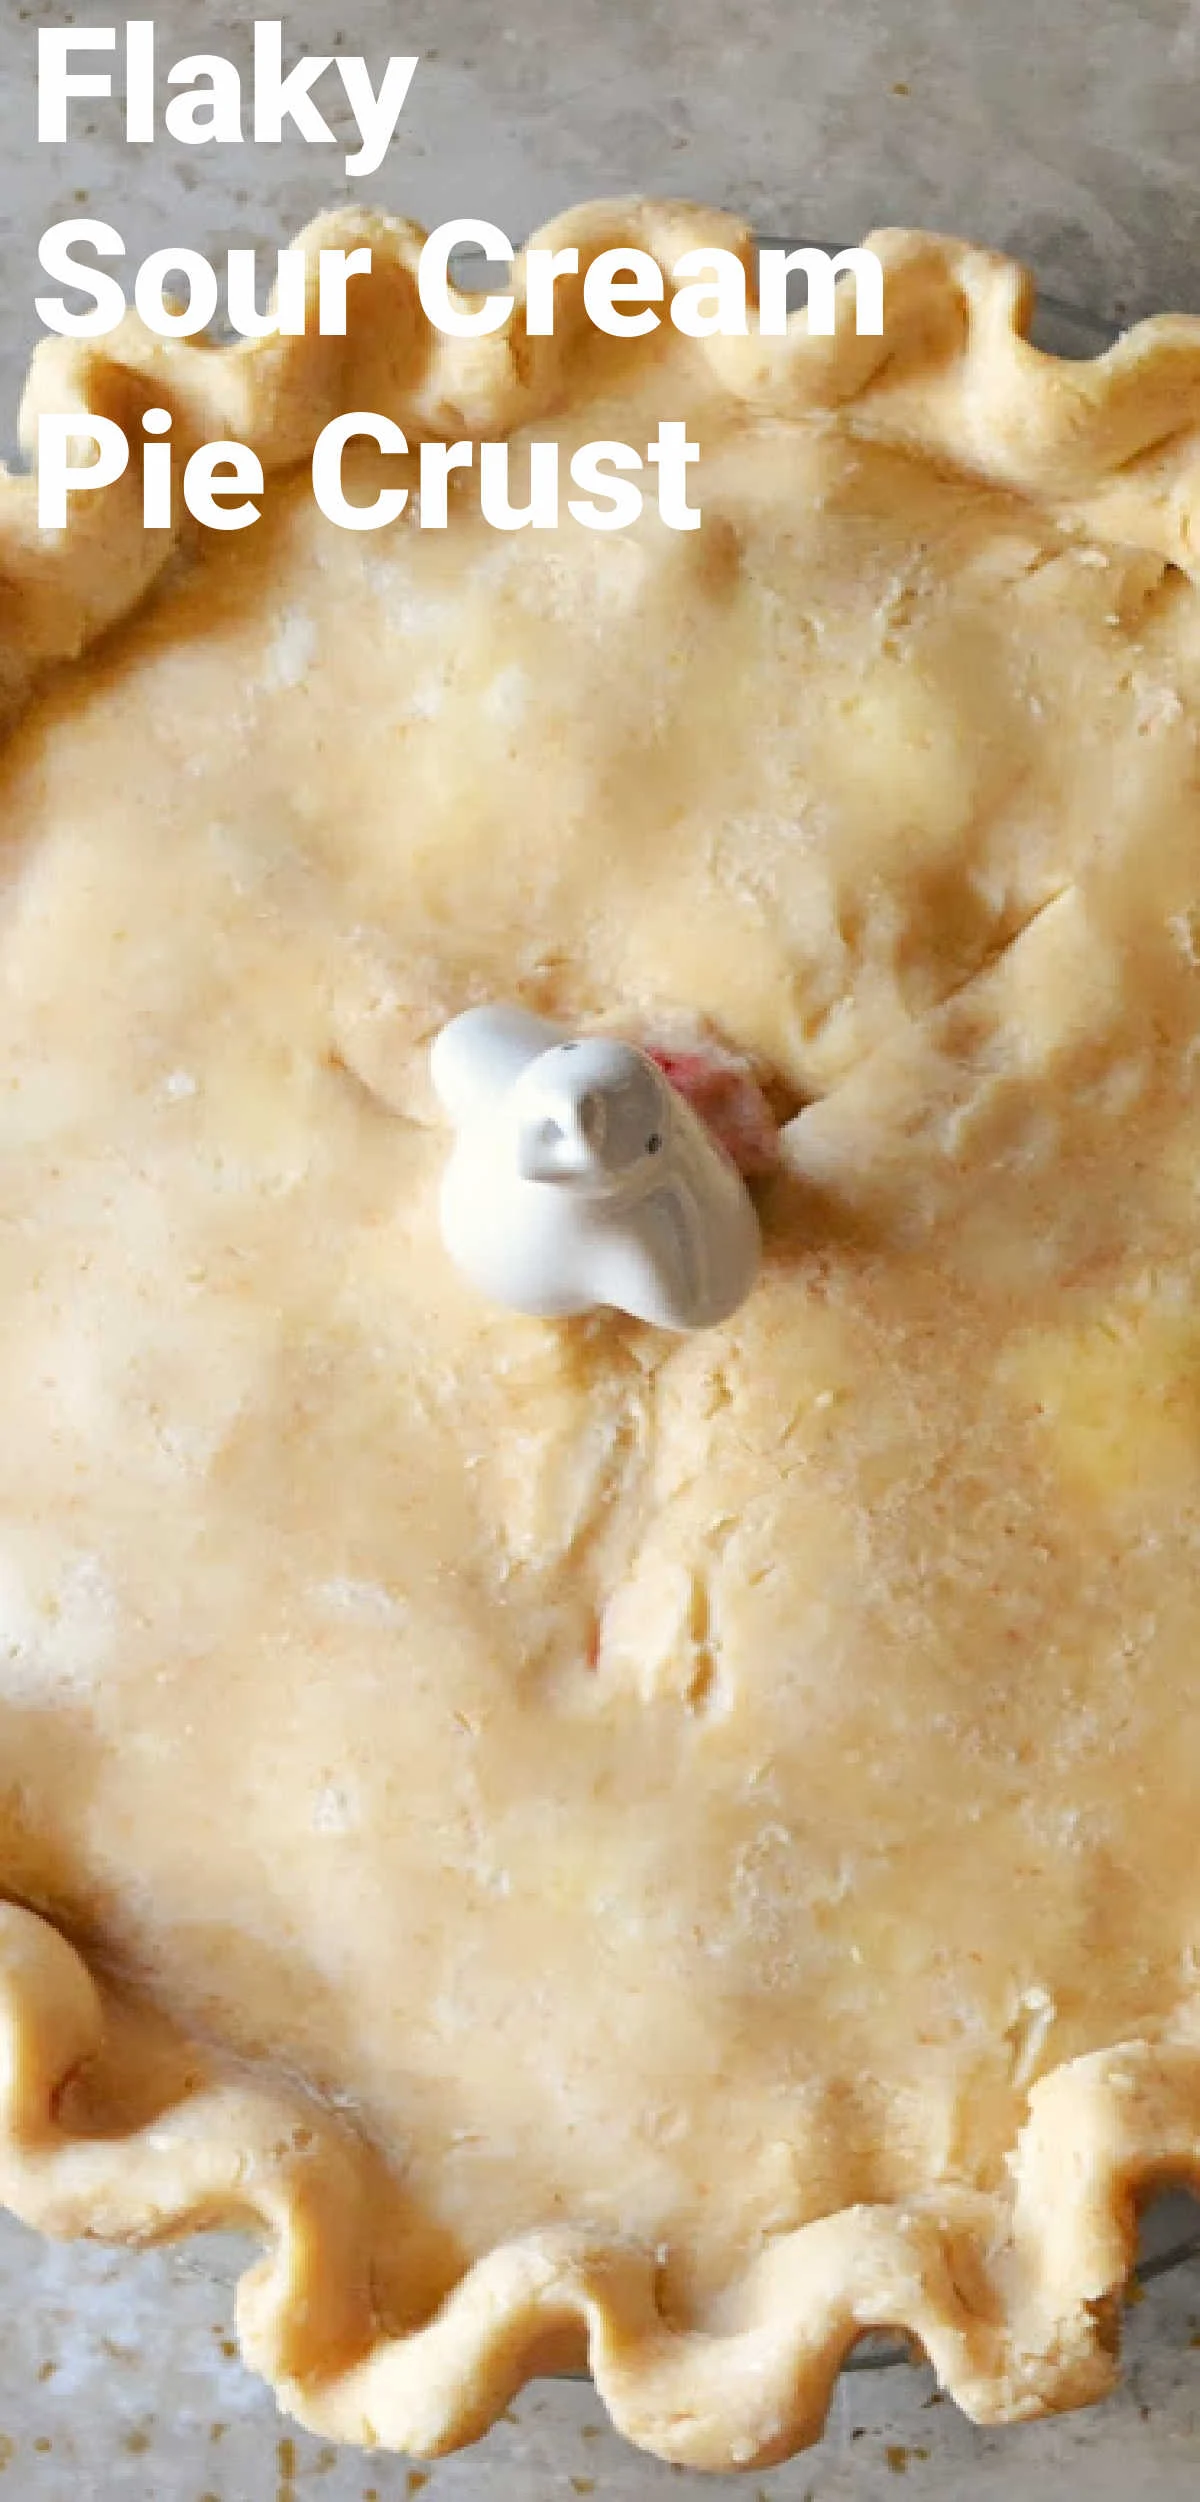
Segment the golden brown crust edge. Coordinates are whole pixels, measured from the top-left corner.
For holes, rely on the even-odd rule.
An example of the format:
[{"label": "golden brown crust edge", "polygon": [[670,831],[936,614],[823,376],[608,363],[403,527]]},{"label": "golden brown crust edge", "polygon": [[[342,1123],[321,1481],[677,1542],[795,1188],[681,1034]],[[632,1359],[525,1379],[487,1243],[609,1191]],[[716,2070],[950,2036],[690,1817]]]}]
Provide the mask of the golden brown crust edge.
[{"label": "golden brown crust edge", "polygon": [[[239,2289],[239,2329],[245,2354],[300,2420],[325,2436],[430,2455],[481,2434],[560,2329],[583,2331],[597,2387],[621,2432],[666,2459],[708,2469],[770,2464],[819,2434],[842,2357],[868,2327],[901,2327],[921,2342],[947,2391],[978,2421],[1015,2419],[1097,2398],[1116,2374],[1109,2307],[1133,2260],[1135,2189],[1153,2179],[1200,2176],[1200,2052],[1185,2041],[1123,2044],[1061,2067],[1036,2086],[1012,2164],[1012,2200],[945,2192],[902,2208],[851,2208],[777,2240],[724,2301],[720,2334],[670,2328],[656,2307],[654,2255],[567,2229],[505,2244],[471,2269],[428,2325],[400,2338],[379,2331],[367,2278],[369,2159],[348,2128],[301,2098],[199,2056],[180,2091],[142,2127],[114,2136],[86,2118],[88,2072],[122,2029],[75,1950],[33,1912],[0,1907],[0,2199],[31,2226],[137,2242],[223,2222],[257,2222],[271,2246]],[[678,344],[710,369],[712,389],[767,415],[830,416],[1041,499],[1092,529],[1193,567],[1200,547],[1200,320],[1166,317],[1142,324],[1096,361],[1066,364],[1029,346],[1030,284],[1013,262],[953,240],[889,230],[869,238],[886,268],[885,335],[859,339],[845,286],[835,336],[811,338],[801,318],[785,339]],[[39,408],[88,408],[133,426],[152,399],[173,407],[178,446],[227,433],[253,442],[269,472],[303,460],[327,419],[355,405],[383,410],[417,430],[501,434],[562,404],[583,361],[639,355],[589,333],[577,299],[565,298],[556,339],[495,338],[475,345],[431,335],[416,298],[417,228],[338,213],[306,230],[305,249],[370,242],[376,255],[351,338],[271,341],[221,350],[163,345],[132,319],[100,351],[52,341],[36,357],[23,416],[28,436]],[[63,534],[40,538],[31,480],[0,477],[0,697],[15,707],[44,667],[70,658],[137,604],[171,557],[171,534],[144,534],[136,476],[96,498],[76,498]],[[573,211],[534,240],[589,253],[628,240],[670,262],[705,240],[749,252],[744,228],[692,206],[616,201]]]}]

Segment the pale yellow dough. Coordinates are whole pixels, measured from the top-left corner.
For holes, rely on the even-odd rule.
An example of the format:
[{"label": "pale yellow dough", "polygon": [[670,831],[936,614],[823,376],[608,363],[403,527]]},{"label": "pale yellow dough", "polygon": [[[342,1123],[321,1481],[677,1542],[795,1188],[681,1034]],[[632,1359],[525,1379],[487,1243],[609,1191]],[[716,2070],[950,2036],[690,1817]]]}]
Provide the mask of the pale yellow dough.
[{"label": "pale yellow dough", "polygon": [[[375,244],[353,337],[224,352],[165,348],[131,323],[98,354],[47,350],[29,406],[173,407],[178,441],[243,434],[273,473],[258,527],[171,547],[141,532],[137,481],[78,502],[61,541],[38,542],[28,481],[0,481],[12,734],[3,779],[0,1581],[0,2197],[48,2230],[142,2237],[220,2219],[261,2221],[269,2254],[241,2293],[245,2351],[301,2419],[335,2437],[431,2452],[480,2432],[528,2371],[586,2358],[621,2429],[665,2457],[711,2468],[772,2460],[818,2432],[837,2362],[866,2326],[902,2324],[977,2418],[1020,2417],[1104,2390],[1138,2184],[1199,2165],[1200,1244],[1200,600],[1187,572],[1200,502],[1200,323],[1147,323],[1093,367],[1058,366],[1022,338],[1027,290],[1008,262],[937,238],[885,233],[886,336],[776,341],[605,343],[568,304],[556,341],[438,342],[416,311],[412,230],[334,217],[307,239]],[[542,1325],[481,1306],[440,1252],[435,1195],[448,1144],[427,1079],[427,1043],[449,1014],[494,994],[584,1023],[702,1015],[799,1109],[763,1210],[765,1277],[729,1327],[682,1342],[615,1317]],[[700,440],[700,532],[495,534],[462,484],[447,532],[340,533],[316,512],[305,461],[321,423],[352,405],[388,411],[412,430],[644,440],[672,413]],[[701,211],[623,203],[578,212],[538,240],[679,250],[740,233]]]}]

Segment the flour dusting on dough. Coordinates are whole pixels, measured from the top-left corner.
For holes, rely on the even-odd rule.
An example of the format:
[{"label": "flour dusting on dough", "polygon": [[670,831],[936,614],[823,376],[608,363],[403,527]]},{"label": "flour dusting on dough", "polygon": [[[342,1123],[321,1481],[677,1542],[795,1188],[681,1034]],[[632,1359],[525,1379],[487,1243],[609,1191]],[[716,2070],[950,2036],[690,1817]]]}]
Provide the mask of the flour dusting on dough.
[{"label": "flour dusting on dough", "polygon": [[10,1697],[27,1696],[32,1702],[63,1688],[85,1690],[101,1677],[113,1658],[118,1626],[118,1597],[99,1557],[86,1551],[68,1552],[40,1584],[21,1571],[12,1555],[0,1551],[0,1686]]},{"label": "flour dusting on dough", "polygon": [[315,617],[300,608],[290,608],[284,612],[273,640],[266,651],[263,685],[273,691],[287,691],[300,686],[311,670],[318,649],[318,631]]}]

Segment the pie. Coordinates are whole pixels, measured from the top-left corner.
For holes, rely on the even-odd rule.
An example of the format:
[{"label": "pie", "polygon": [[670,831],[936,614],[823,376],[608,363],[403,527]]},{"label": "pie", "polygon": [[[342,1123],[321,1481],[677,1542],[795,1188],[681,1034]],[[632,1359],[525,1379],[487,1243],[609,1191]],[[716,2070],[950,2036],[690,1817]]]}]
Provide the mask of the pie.
[{"label": "pie", "polygon": [[[743,339],[444,339],[418,313],[415,229],[339,214],[303,241],[375,248],[349,339],[181,348],[138,329],[40,354],[28,405],[174,413],[175,441],[249,440],[270,472],[262,522],[236,535],[143,532],[136,470],[39,541],[29,480],[0,481],[5,683],[0,1575],[0,2198],[45,2231],[139,2241],[242,2221],[266,2246],[239,2293],[243,2352],[298,2419],[332,2439],[431,2454],[480,2434],[530,2373],[588,2366],[620,2430],[661,2457],[713,2470],[778,2460],[819,2432],[839,2362],[869,2328],[905,2331],[978,2421],[1080,2405],[1111,2387],[1139,2194],[1200,2169],[1200,1226],[1200,323],[1149,320],[1094,363],[1060,363],[1029,344],[1030,282],[1007,259],[932,235],[884,231],[885,335]],[[777,1170],[755,1184],[765,1255],[755,1292],[722,1327],[676,1336],[609,1311],[545,1322],[490,1306],[445,1259],[436,1222],[448,1137],[428,1076],[432,1038],[465,1005],[507,998],[572,1027],[704,1032],[754,1071],[781,1124]],[[306,465],[318,429],[346,408],[384,410],[421,437],[644,440],[663,416],[688,419],[702,528],[497,533],[462,474],[446,530],[339,531],[316,510]],[[538,242],[679,252],[743,233],[695,208],[608,202],[558,220]]]}]

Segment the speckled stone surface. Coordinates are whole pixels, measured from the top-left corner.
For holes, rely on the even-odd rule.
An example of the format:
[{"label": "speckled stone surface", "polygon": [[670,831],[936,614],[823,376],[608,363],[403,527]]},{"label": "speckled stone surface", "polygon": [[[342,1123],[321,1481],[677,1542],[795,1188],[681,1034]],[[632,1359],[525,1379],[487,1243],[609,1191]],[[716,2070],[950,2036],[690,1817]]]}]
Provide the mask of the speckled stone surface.
[{"label": "speckled stone surface", "polygon": [[[579,197],[634,191],[686,195],[739,209],[764,232],[853,240],[874,223],[915,223],[963,232],[1028,258],[1050,291],[1118,319],[1169,306],[1200,311],[1200,6],[1193,0],[870,0],[508,0],[296,0],[281,13],[294,48],[418,53],[422,60],[387,164],[363,186],[344,178],[341,149],[126,147],[118,105],[85,107],[68,149],[37,146],[34,71],[37,22],[71,22],[72,10],[0,0],[0,289],[4,307],[0,441],[13,442],[20,376],[36,331],[37,238],[53,219],[84,212],[117,224],[135,261],[167,240],[210,250],[286,241],[320,206],[355,197],[435,223],[451,215],[484,215],[516,239]],[[609,2434],[586,2387],[534,2388],[479,2450],[427,2470],[331,2449],[289,2430],[230,2350],[230,2290],[237,2248],[224,2240],[146,2256],[47,2246],[0,2221],[0,2496],[34,2502],[392,2502],[540,2502],[593,2493],[603,2502],[650,2502],[684,2492],[716,2502],[880,2502],[901,2474],[929,2502],[1057,2502],[1194,2501],[1200,2458],[1200,2261],[1158,2277],[1127,2320],[1125,2385],[1105,2409],[1007,2433],[980,2434],[934,2396],[928,2374],[906,2366],[844,2375],[824,2442],[788,2468],[745,2480],[689,2479],[642,2459]],[[248,62],[252,8],[163,0],[154,10],[164,63],[203,48]],[[1160,2246],[1195,2229],[1196,2215],[1178,2208],[1157,2226]],[[111,22],[116,12],[87,8],[81,23]]]}]

